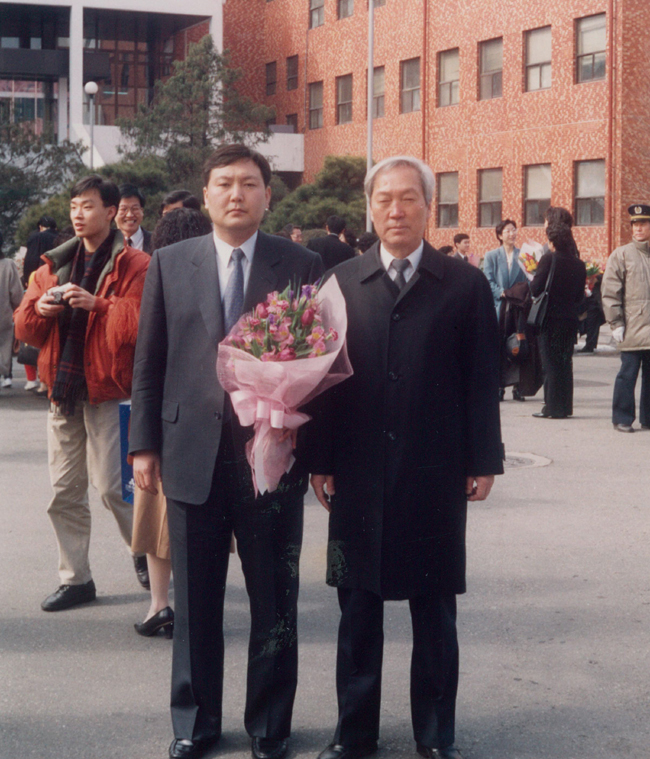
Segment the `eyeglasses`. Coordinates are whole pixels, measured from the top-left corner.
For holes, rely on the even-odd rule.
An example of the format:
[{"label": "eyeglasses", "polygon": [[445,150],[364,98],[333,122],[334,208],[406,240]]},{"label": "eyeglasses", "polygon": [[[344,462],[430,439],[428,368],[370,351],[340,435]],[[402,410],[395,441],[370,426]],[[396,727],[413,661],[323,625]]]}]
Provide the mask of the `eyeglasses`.
[{"label": "eyeglasses", "polygon": [[118,215],[126,215],[130,213],[134,215],[138,215],[144,211],[140,205],[135,206],[124,206],[120,205],[118,208]]}]

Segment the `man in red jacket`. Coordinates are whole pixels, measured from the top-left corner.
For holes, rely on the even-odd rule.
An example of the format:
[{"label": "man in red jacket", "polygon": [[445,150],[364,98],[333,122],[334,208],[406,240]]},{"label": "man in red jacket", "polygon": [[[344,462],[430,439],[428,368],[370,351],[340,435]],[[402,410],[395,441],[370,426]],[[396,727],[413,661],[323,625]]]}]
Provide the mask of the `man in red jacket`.
[{"label": "man in red jacket", "polygon": [[[119,188],[95,174],[79,181],[71,190],[71,220],[77,236],[44,255],[43,262],[15,315],[16,337],[40,349],[38,364],[40,376],[47,385],[51,404],[48,419],[48,460],[54,495],[48,509],[58,543],[61,586],[40,604],[44,611],[58,611],[95,599],[96,592],[88,560],[91,518],[88,502],[88,479],[98,490],[104,506],[113,513],[124,541],[131,547],[132,506],[122,500],[118,403],[130,396],[134,354],[142,290],[149,259],[145,253],[125,246],[121,232],[110,229],[119,204]],[[146,557],[133,557],[139,581],[148,588]]]}]

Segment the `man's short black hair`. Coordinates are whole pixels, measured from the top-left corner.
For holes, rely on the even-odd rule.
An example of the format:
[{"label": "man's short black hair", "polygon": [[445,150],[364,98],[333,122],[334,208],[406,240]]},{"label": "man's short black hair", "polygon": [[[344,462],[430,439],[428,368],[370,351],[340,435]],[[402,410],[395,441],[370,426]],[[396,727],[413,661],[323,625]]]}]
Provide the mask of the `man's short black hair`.
[{"label": "man's short black hair", "polygon": [[357,248],[363,253],[375,244],[379,238],[375,233],[366,231],[359,236],[357,243]]},{"label": "man's short black hair", "polygon": [[181,202],[183,208],[190,208],[201,212],[201,201],[193,195],[190,191],[183,189],[179,189],[168,193],[164,198],[161,204],[161,214],[166,206]]},{"label": "man's short black hair", "polygon": [[202,212],[195,209],[185,208],[177,208],[171,210],[159,220],[153,232],[152,241],[154,249],[159,249],[183,240],[208,234],[213,230],[210,222]]},{"label": "man's short black hair", "polygon": [[438,252],[444,255],[448,255],[454,251],[453,247],[449,245],[444,245],[446,246],[441,246],[438,250]]},{"label": "man's short black hair", "polygon": [[502,234],[505,227],[509,225],[513,225],[516,230],[517,226],[516,221],[509,219],[504,219],[496,225],[495,230],[496,236],[499,241],[502,241]]},{"label": "man's short black hair", "polygon": [[123,184],[119,187],[120,199],[137,198],[142,208],[144,209],[146,201],[144,196],[138,187],[132,184]]},{"label": "man's short black hair", "polygon": [[55,231],[57,230],[57,226],[56,222],[50,215],[44,215],[39,218],[37,225],[39,227],[44,227],[51,230]]},{"label": "man's short black hair", "polygon": [[570,228],[573,226],[573,217],[570,211],[563,207],[559,207],[549,206],[544,215],[545,220],[547,221],[549,225],[553,223],[558,223],[566,225]]},{"label": "man's short black hair", "polygon": [[338,235],[346,229],[346,223],[345,219],[337,215],[333,215],[328,217],[326,221],[326,225],[330,233]]},{"label": "man's short black hair", "polygon": [[120,193],[117,185],[113,182],[105,179],[101,176],[97,174],[91,174],[84,177],[73,186],[70,192],[70,198],[71,200],[87,192],[95,190],[99,193],[104,207],[114,206],[117,210],[120,200]]},{"label": "man's short black hair", "polygon": [[234,143],[221,145],[215,152],[211,154],[205,162],[203,168],[203,177],[204,187],[208,185],[211,173],[213,169],[230,165],[239,161],[249,160],[256,164],[260,171],[266,188],[270,185],[272,171],[266,158],[258,152],[243,144]]},{"label": "man's short black hair", "polygon": [[453,241],[454,245],[458,245],[461,242],[466,239],[468,240],[470,239],[468,234],[464,233],[456,233],[458,234],[454,235]]}]

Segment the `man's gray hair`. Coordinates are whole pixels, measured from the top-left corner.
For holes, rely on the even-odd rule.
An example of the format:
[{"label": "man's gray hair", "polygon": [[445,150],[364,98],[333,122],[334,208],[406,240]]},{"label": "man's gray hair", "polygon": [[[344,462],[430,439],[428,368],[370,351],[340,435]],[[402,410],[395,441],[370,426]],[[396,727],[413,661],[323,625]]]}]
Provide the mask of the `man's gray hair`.
[{"label": "man's gray hair", "polygon": [[434,175],[430,167],[421,160],[411,156],[395,156],[384,159],[378,163],[367,173],[364,183],[364,190],[369,201],[371,197],[374,187],[375,180],[380,173],[391,170],[398,167],[405,166],[412,168],[417,172],[420,178],[423,192],[427,206],[431,203],[434,195],[435,181]]}]

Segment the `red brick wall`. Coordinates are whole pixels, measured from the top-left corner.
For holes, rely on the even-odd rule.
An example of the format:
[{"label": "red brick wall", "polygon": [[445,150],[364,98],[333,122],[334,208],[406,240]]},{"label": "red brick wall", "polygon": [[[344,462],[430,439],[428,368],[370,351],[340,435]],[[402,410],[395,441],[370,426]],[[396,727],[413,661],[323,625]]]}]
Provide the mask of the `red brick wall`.
[{"label": "red brick wall", "polygon": [[[573,208],[574,161],[609,158],[612,143],[613,218],[610,239],[608,212],[605,225],[577,228],[575,234],[584,258],[604,259],[610,247],[630,238],[624,210],[634,200],[650,199],[650,49],[639,30],[650,26],[650,4],[645,0],[496,0],[488,4],[481,0],[386,0],[386,5],[375,10],[375,66],[385,65],[385,117],[374,122],[374,159],[378,160],[392,154],[405,153],[424,158],[436,172],[459,171],[459,230],[437,229],[433,220],[427,235],[434,245],[448,244],[456,231],[470,232],[475,251],[483,253],[497,243],[492,229],[477,228],[477,171],[482,168],[503,167],[503,215],[522,222],[524,165],[552,163],[552,204]],[[325,0],[325,25],[308,31],[308,0],[226,0],[224,11],[224,43],[246,74],[244,89],[252,97],[275,107],[279,125],[289,113],[299,113],[299,131],[305,131],[305,181],[311,180],[328,154],[366,155],[367,0],[356,0],[352,18],[337,20],[337,0]],[[575,19],[602,12],[608,13],[608,34],[613,34],[616,64],[610,141],[610,80],[579,84],[574,81]],[[552,88],[536,92],[524,92],[524,31],[552,25]],[[500,36],[504,39],[503,98],[478,101],[478,42]],[[436,108],[437,52],[456,47],[460,49],[460,104],[445,108]],[[399,114],[400,61],[419,56],[421,60],[422,106],[420,113]],[[317,130],[305,130],[307,82],[324,81],[324,127]],[[336,126],[335,78],[353,73],[353,123]],[[300,55],[298,90],[286,92],[286,56]],[[265,64],[276,60],[278,72],[276,95],[265,97]],[[542,228],[522,228],[519,239],[543,240]],[[615,25],[610,24],[610,2],[615,5]]]}]

